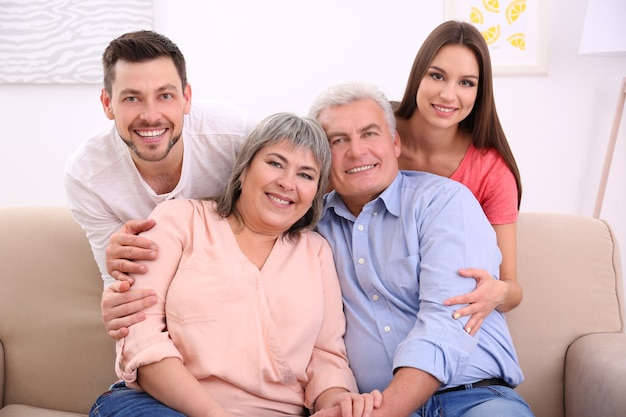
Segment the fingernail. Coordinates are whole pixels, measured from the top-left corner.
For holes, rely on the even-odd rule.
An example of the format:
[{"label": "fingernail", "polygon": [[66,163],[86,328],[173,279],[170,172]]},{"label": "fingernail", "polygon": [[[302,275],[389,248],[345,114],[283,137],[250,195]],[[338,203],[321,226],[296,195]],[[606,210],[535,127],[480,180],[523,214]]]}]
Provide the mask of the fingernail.
[{"label": "fingernail", "polygon": [[471,332],[471,327],[469,327],[465,329],[468,334]]},{"label": "fingernail", "polygon": [[454,319],[458,319],[462,316],[458,313],[455,313],[453,316]]}]

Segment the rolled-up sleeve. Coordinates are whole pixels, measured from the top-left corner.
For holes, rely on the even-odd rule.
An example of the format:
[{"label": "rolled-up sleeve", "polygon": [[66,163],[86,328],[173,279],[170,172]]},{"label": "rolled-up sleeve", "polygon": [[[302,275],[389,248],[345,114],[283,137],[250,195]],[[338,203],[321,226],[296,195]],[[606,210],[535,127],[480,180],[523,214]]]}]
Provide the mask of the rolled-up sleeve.
[{"label": "rolled-up sleeve", "polygon": [[[130,327],[128,335],[117,342],[116,349],[116,372],[119,378],[125,381],[134,388],[140,388],[136,383],[137,375],[137,369],[142,366],[161,361],[165,358],[172,357],[182,358],[182,356],[169,336],[165,318],[165,300],[170,285],[176,273],[183,250],[185,238],[184,228],[180,226],[181,219],[185,218],[184,209],[193,209],[190,203],[178,200],[164,203],[157,206],[149,218],[156,220],[156,225],[149,231],[142,233],[142,236],[156,242],[159,248],[159,257],[153,261],[144,261],[148,268],[147,273],[135,275],[133,289],[152,289],[156,292],[157,303],[145,310],[146,319]],[[170,206],[176,203],[176,209]]]},{"label": "rolled-up sleeve", "polygon": [[458,275],[458,270],[469,266],[490,271],[496,278],[501,257],[496,242],[495,233],[485,217],[480,206],[471,193],[466,188],[456,188],[440,192],[431,202],[427,209],[422,210],[414,230],[418,235],[417,239],[407,239],[419,242],[414,272],[419,280],[418,294],[419,304],[415,322],[405,339],[398,345],[394,358],[394,369],[406,366],[417,368],[429,373],[445,384],[463,373],[478,342],[479,336],[473,337],[465,332],[464,327],[469,317],[456,320],[451,316],[459,306],[444,306],[443,301],[450,297],[471,292],[475,287],[475,281]]}]

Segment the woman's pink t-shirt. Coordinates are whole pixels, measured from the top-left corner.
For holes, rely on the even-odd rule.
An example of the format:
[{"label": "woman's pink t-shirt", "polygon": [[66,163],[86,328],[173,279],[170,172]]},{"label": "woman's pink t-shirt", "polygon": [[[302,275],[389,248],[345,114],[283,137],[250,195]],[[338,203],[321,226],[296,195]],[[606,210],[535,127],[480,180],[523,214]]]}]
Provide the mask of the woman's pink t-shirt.
[{"label": "woman's pink t-shirt", "polygon": [[471,144],[459,166],[450,178],[463,184],[470,189],[481,205],[490,223],[494,225],[513,223],[517,221],[518,213],[518,196],[515,178],[499,152],[495,148],[480,149]]}]

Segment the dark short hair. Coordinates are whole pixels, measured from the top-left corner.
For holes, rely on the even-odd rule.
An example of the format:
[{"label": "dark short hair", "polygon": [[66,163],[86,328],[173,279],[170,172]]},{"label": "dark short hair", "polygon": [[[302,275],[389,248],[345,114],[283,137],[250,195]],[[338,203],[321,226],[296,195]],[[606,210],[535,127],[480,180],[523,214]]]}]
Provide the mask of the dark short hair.
[{"label": "dark short hair", "polygon": [[168,38],[156,32],[147,30],[141,30],[127,33],[120,36],[111,41],[104,51],[102,58],[103,69],[104,75],[103,80],[104,88],[110,96],[112,92],[112,85],[115,79],[115,64],[120,60],[133,63],[138,63],[152,60],[164,57],[172,59],[178,73],[183,89],[187,84],[186,65],[184,57],[177,45]]}]

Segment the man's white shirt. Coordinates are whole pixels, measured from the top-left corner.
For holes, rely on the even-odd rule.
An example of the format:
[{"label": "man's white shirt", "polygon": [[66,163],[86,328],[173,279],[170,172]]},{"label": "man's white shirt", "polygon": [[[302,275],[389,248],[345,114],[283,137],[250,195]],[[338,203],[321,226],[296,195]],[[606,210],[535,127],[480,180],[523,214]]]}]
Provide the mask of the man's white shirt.
[{"label": "man's white shirt", "polygon": [[231,173],[238,152],[244,139],[254,126],[246,111],[233,105],[215,100],[193,100],[189,114],[185,115],[181,139],[184,150],[181,176],[177,185],[171,192],[157,195],[140,175],[129,153],[128,147],[121,139],[114,124],[109,128],[94,135],[81,145],[68,160],[65,172],[65,184],[69,208],[72,215],[85,231],[104,281],[105,287],[115,281],[106,271],[105,251],[111,237],[127,220],[147,218],[159,202],[176,198],[199,198],[212,196],[221,191]]}]

